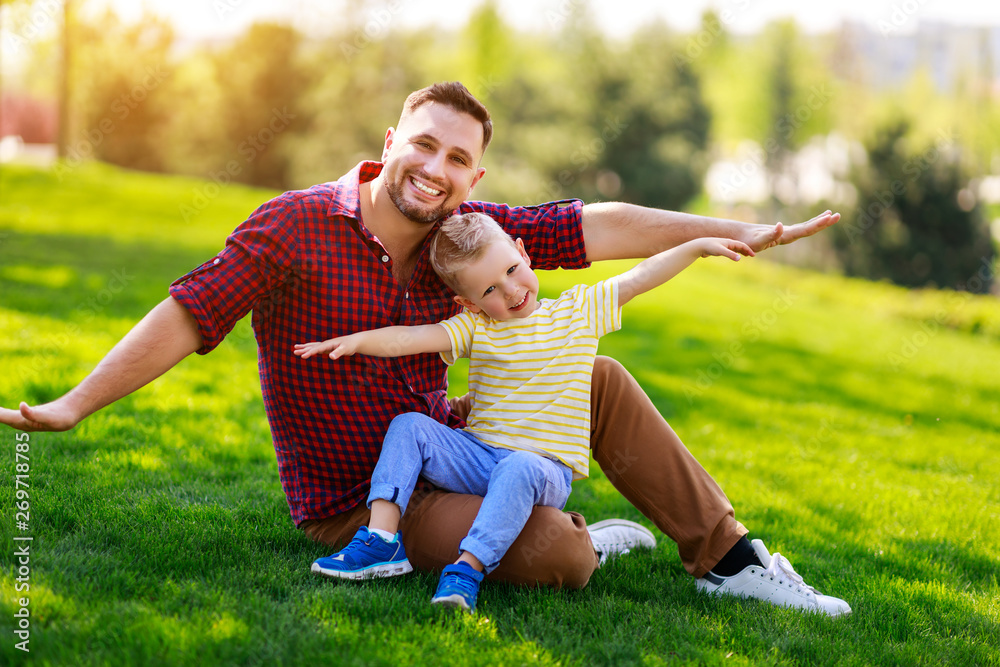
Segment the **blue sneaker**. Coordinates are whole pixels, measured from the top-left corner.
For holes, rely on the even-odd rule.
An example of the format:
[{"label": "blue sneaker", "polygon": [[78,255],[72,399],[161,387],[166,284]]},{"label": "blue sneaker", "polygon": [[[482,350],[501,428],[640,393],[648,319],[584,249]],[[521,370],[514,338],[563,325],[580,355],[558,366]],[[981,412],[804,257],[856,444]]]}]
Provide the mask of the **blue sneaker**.
[{"label": "blue sneaker", "polygon": [[480,584],[485,575],[463,562],[446,566],[443,570],[437,589],[431,601],[432,604],[440,604],[447,607],[458,607],[468,611],[474,613]]},{"label": "blue sneaker", "polygon": [[370,533],[367,527],[361,527],[348,545],[340,551],[330,556],[317,559],[312,565],[311,571],[325,576],[348,579],[362,579],[376,577],[391,577],[412,572],[412,567],[405,554],[400,534],[398,531],[393,542],[388,542],[374,533]]}]

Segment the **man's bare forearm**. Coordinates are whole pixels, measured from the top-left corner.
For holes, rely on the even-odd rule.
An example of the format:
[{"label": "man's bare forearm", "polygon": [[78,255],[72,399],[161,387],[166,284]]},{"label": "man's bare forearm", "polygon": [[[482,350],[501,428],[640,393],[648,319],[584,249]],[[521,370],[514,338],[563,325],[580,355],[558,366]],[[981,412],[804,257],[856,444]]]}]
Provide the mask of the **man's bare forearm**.
[{"label": "man's bare forearm", "polygon": [[185,308],[169,297],[154,308],[111,350],[91,373],[76,387],[62,397],[50,403],[38,407],[24,406],[19,410],[0,409],[0,423],[27,430],[67,430],[91,414],[151,382],[202,346],[202,340],[195,321]]},{"label": "man's bare forearm", "polygon": [[618,202],[587,204],[583,208],[583,229],[588,261],[648,257],[696,238],[717,237],[739,240],[747,244],[756,252],[775,245],[788,243],[816,233],[838,221],[839,214],[827,211],[808,221],[788,226],[747,223],[733,220],[651,208]]}]

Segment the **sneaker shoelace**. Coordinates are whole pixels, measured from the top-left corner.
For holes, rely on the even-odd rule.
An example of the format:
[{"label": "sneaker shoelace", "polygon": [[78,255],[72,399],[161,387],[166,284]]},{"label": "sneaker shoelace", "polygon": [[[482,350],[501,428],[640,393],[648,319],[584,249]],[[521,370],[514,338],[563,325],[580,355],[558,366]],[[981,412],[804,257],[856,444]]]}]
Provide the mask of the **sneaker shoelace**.
[{"label": "sneaker shoelace", "polygon": [[375,540],[378,536],[374,534],[370,534],[368,540],[363,540],[357,537],[353,538],[347,546],[339,552],[342,555],[346,558],[361,550],[366,546],[370,546],[373,540]]},{"label": "sneaker shoelace", "polygon": [[442,583],[444,587],[450,587],[454,589],[458,589],[466,598],[470,597],[476,594],[478,590],[478,585],[473,579],[460,573],[450,572],[445,577]]},{"label": "sneaker shoelace", "polygon": [[818,591],[812,587],[804,583],[803,577],[796,572],[788,560],[779,553],[773,553],[769,566],[763,570],[761,577],[769,576],[773,580],[777,578],[778,584],[783,586],[786,578],[796,587],[805,592],[817,595]]}]

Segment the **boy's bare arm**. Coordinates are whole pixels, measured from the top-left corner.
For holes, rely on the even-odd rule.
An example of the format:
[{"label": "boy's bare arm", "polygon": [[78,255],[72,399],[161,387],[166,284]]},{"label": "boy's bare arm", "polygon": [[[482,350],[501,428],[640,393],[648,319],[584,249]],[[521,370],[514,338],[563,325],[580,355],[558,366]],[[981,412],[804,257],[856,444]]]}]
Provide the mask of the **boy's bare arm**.
[{"label": "boy's bare arm", "polygon": [[698,238],[684,243],[674,248],[657,254],[644,260],[630,270],[618,277],[618,305],[623,306],[634,297],[652,289],[670,280],[700,257],[715,256],[724,256],[738,262],[740,255],[754,256],[754,251],[746,244],[737,240],[722,238]]},{"label": "boy's bare arm", "polygon": [[312,342],[294,345],[294,354],[304,359],[320,354],[327,354],[333,359],[358,353],[382,357],[397,357],[423,353],[444,352],[451,350],[451,341],[444,326],[438,324],[413,326],[395,326],[359,332],[319,342]]},{"label": "boy's bare arm", "polygon": [[17,409],[0,408],[0,422],[16,429],[28,431],[65,431],[71,429],[87,416],[152,381],[202,346],[202,338],[195,320],[183,306],[169,296],[154,308],[111,350],[91,373],[76,387],[60,398],[40,406],[30,406],[23,401]]}]

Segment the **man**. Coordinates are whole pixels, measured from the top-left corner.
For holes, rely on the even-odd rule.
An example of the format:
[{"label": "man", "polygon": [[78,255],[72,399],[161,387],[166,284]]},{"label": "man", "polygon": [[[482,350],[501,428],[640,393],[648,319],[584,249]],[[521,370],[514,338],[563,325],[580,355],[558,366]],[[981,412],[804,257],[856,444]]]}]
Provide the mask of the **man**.
[{"label": "man", "polygon": [[[293,344],[394,324],[431,324],[457,313],[451,294],[430,268],[426,253],[433,230],[454,210],[486,212],[525,244],[537,268],[580,268],[596,260],[644,256],[698,236],[723,236],[743,241],[756,250],[808,236],[836,222],[840,215],[828,213],[789,228],[752,225],[614,203],[583,206],[578,200],[525,208],[466,201],[486,171],[479,165],[493,133],[489,113],[460,83],[432,85],[408,96],[397,127],[387,130],[381,163],[364,162],[337,181],[280,196],[262,205],[231,234],[222,252],[171,285],[170,297],[154,308],[75,389],[49,404],[0,410],[0,421],[21,430],[67,430],[95,411],[152,381],[192,352],[207,353],[252,309],[263,395],[278,460],[279,472],[295,524],[313,539],[335,547],[345,544],[370,517],[364,502],[382,438],[391,419],[402,412],[422,412],[446,424],[460,427],[468,401],[446,399],[446,367],[434,354],[390,359],[360,356],[339,364],[304,364],[293,355]],[[742,594],[836,615],[850,609],[841,601],[817,605],[817,597],[781,558],[748,541],[725,494],[693,458],[628,373],[612,359],[595,363],[592,392],[592,451],[614,486],[677,543],[685,566],[703,590]],[[518,583],[582,587],[605,556],[638,544],[653,544],[652,536],[639,525],[615,520],[588,532],[583,516],[539,506],[492,577]],[[410,560],[419,568],[440,568],[452,561],[477,512],[482,498],[427,489],[412,498],[402,527]]]}]

